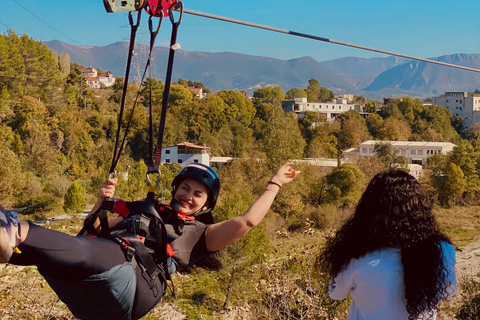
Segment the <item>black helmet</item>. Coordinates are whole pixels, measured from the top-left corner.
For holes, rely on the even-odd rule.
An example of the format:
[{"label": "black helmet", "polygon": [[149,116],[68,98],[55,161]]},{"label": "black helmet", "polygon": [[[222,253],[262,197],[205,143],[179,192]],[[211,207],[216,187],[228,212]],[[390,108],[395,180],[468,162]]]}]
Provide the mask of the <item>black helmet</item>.
[{"label": "black helmet", "polygon": [[212,168],[203,164],[195,163],[184,167],[173,180],[172,185],[175,189],[171,192],[173,197],[181,182],[186,178],[190,178],[195,180],[201,182],[206,185],[209,190],[209,196],[208,200],[210,204],[210,209],[213,209],[215,207],[220,190],[220,182],[219,177],[215,170]]}]

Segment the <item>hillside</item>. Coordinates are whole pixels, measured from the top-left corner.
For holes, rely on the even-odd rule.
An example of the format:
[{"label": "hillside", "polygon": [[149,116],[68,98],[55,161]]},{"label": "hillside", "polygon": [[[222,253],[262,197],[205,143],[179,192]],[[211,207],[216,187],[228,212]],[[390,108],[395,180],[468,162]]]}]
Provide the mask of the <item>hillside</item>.
[{"label": "hillside", "polygon": [[[288,60],[284,60],[226,52],[219,53],[191,52],[177,50],[175,57],[175,63],[172,76],[175,81],[179,78],[202,82],[209,88],[216,90],[248,90],[252,95],[254,90],[270,85],[280,85],[286,92],[291,88],[304,88],[308,86],[308,80],[313,78],[318,80],[323,86],[340,93],[344,92],[349,93],[356,92],[352,86],[334,74],[312,58],[306,57]],[[119,42],[100,47],[75,46],[58,41],[45,42],[50,48],[58,53],[65,52],[69,54],[72,62],[76,62],[85,66],[93,66],[105,71],[110,70],[115,76],[123,76],[125,68],[128,46],[127,42]],[[164,47],[155,47],[152,68],[152,76],[159,79],[165,79],[165,75],[168,56],[168,49]],[[142,73],[147,51],[145,46],[137,45],[136,50],[137,55],[133,61],[132,77]],[[136,68],[137,65],[142,67]]]},{"label": "hillside", "polygon": [[376,77],[383,72],[408,61],[407,59],[391,56],[384,58],[369,58],[347,57],[331,60],[321,62],[321,64],[338,76],[340,77],[360,91],[364,88],[371,84]]},{"label": "hillside", "polygon": [[[473,91],[480,87],[480,73],[463,70],[416,61],[410,61],[404,64],[399,65],[383,72],[368,86],[363,89],[368,92],[376,92],[388,89],[395,89],[406,93],[430,95],[430,96],[439,95],[447,91]],[[453,54],[455,55],[442,56],[434,59],[434,60],[473,68],[480,69],[480,54]]]},{"label": "hillside", "polygon": [[[212,53],[204,52],[192,52],[177,50],[173,75],[174,81],[179,78],[202,82],[208,87],[214,90],[246,90],[250,95],[257,89],[270,85],[281,85],[285,92],[292,88],[307,88],[309,79],[317,79],[321,85],[339,94],[350,93],[376,99],[406,95],[423,98],[441,94],[446,91],[472,91],[480,87],[480,73],[472,72],[390,56],[366,59],[355,57],[346,57],[322,62],[318,62],[311,57],[303,57],[285,60],[227,52]],[[123,76],[128,47],[127,42],[118,42],[105,46],[77,46],[58,41],[49,41],[45,43],[57,53],[66,52],[71,56],[71,61],[86,66],[94,66],[105,71],[110,70],[115,76]],[[434,58],[434,60],[480,69],[480,54],[453,54]],[[165,78],[166,64],[168,57],[168,48],[155,46],[152,72],[152,76],[161,80]],[[131,76],[139,78],[143,71],[148,50],[146,46],[136,45]]]}]

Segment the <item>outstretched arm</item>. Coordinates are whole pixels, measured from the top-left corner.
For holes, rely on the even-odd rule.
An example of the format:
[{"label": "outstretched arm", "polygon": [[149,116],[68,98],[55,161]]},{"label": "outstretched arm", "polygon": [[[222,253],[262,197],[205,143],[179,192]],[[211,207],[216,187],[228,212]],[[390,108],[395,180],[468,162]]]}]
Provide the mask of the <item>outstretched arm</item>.
[{"label": "outstretched arm", "polygon": [[264,191],[243,215],[215,224],[210,226],[206,234],[206,243],[208,251],[217,251],[222,249],[246,235],[252,228],[260,223],[267,213],[282,185],[293,180],[300,171],[294,170],[291,166],[292,162],[288,161],[280,167],[272,178]]}]

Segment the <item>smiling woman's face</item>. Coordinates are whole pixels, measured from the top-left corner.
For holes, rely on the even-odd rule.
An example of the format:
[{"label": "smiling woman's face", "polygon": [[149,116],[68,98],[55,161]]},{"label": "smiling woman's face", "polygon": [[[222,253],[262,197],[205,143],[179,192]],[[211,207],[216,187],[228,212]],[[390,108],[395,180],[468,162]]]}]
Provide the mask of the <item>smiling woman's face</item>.
[{"label": "smiling woman's face", "polygon": [[192,179],[186,177],[181,183],[175,193],[174,199],[181,203],[180,213],[187,215],[191,215],[207,208],[205,205],[208,199],[208,190],[206,186],[202,183]]}]

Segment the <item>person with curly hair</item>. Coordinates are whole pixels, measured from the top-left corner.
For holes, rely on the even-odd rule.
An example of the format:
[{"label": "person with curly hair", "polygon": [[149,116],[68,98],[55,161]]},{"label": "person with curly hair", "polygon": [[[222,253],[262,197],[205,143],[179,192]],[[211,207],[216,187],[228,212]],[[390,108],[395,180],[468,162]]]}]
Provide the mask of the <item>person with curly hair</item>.
[{"label": "person with curly hair", "polygon": [[455,251],[450,241],[441,231],[432,212],[430,203],[417,180],[408,173],[398,170],[380,172],[372,179],[358,204],[352,217],[328,240],[318,259],[320,269],[330,275],[329,295],[332,299],[342,300],[351,295],[352,299],[347,320],[360,319],[397,319],[436,319],[439,302],[444,298],[452,296],[456,291],[455,264]]}]

